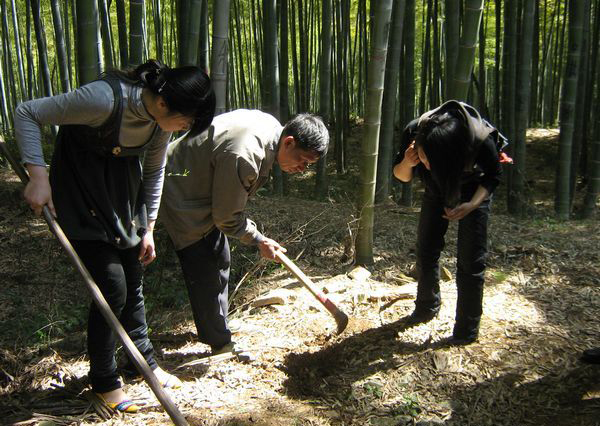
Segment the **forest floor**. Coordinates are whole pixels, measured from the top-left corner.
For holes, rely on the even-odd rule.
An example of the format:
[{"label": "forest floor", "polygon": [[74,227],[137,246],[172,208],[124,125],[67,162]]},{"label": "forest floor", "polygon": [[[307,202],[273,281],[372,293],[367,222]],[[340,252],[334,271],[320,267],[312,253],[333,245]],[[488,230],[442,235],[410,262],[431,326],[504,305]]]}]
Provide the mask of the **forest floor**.
[{"label": "forest floor", "polygon": [[[352,241],[357,225],[354,198],[358,173],[352,162],[346,175],[332,177],[330,202],[307,201],[312,172],[291,181],[291,194],[283,198],[256,196],[247,210],[267,236],[282,241],[297,264],[352,319],[342,335],[335,335],[335,322],[291,275],[276,263],[260,261],[254,250],[232,243],[231,318],[235,341],[255,357],[249,363],[232,359],[181,366],[209,355],[209,347],[198,342],[177,260],[160,225],[157,232],[158,260],[146,270],[145,291],[150,333],[160,365],[183,379],[183,388],[167,391],[192,425],[508,425],[600,425],[600,366],[585,365],[578,358],[583,349],[600,345],[600,221],[596,220],[559,222],[553,218],[553,185],[557,132],[552,130],[531,130],[528,145],[529,216],[518,220],[506,214],[504,188],[498,188],[489,231],[489,255],[480,339],[469,346],[448,346],[444,339],[451,335],[456,298],[454,277],[456,225],[450,227],[441,262],[450,273],[441,284],[444,304],[438,317],[429,323],[407,328],[402,319],[412,312],[416,284],[409,274],[413,263],[419,196],[411,209],[388,202],[376,207],[373,265],[369,266],[370,276],[352,274]],[[0,424],[39,425],[167,425],[171,422],[144,382],[127,381],[126,390],[135,399],[146,403],[141,413],[101,420],[80,395],[87,385],[85,329],[89,299],[83,285],[42,220],[34,218],[21,200],[21,186],[8,168],[0,166]],[[264,294],[281,296],[283,304],[258,307],[252,304]]]}]

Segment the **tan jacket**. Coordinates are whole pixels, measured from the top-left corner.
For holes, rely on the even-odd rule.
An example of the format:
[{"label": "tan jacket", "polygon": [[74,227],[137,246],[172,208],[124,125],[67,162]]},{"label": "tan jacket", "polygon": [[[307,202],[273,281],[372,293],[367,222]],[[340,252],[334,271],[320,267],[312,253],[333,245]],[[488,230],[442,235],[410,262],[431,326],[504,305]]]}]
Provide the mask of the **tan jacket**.
[{"label": "tan jacket", "polygon": [[215,227],[227,235],[239,239],[246,244],[256,244],[264,238],[254,223],[243,214],[249,196],[253,195],[269,178],[269,174],[276,157],[276,152],[283,127],[274,117],[261,111],[240,109],[216,116],[209,129],[196,137],[183,139],[168,146],[165,182],[159,216],[178,251],[201,239]]}]

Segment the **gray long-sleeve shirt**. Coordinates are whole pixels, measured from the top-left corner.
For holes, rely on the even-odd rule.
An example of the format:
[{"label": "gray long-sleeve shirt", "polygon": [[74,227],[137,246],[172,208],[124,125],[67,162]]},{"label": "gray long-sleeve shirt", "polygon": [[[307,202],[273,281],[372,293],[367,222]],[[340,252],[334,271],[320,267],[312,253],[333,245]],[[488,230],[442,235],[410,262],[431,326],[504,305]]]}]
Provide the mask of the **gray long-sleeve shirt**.
[{"label": "gray long-sleeve shirt", "polygon": [[[71,92],[50,97],[37,99],[22,103],[17,108],[15,114],[15,126],[16,138],[21,151],[22,161],[29,164],[45,166],[41,143],[41,125],[67,125],[74,124],[98,127],[104,123],[112,113],[114,104],[114,94],[108,83],[101,81],[95,81]],[[162,131],[148,112],[142,102],[142,88],[121,81],[123,100],[123,111],[119,136],[119,143],[125,147],[138,147],[150,142],[145,154],[143,164],[143,188],[149,219],[156,220],[163,185],[167,146],[171,133]]]},{"label": "gray long-sleeve shirt", "polygon": [[215,227],[227,235],[238,239],[247,244],[256,244],[264,239],[253,221],[247,218],[244,213],[248,198],[268,180],[270,171],[276,159],[276,153],[283,128],[276,118],[261,111],[240,109],[216,116],[208,130],[193,138],[188,138],[172,143],[168,149],[167,173],[160,213],[163,222],[177,250],[182,249],[201,239]]}]

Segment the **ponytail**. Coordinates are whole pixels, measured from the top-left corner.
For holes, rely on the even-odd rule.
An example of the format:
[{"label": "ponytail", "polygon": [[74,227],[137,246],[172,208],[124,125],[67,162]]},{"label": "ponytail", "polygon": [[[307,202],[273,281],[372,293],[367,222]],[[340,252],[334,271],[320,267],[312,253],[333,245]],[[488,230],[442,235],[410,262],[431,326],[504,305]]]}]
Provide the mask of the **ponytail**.
[{"label": "ponytail", "polygon": [[171,68],[154,58],[134,68],[126,70],[112,70],[105,73],[105,75],[111,75],[129,83],[139,85],[150,90],[153,94],[162,97],[170,111],[194,118],[194,122],[188,136],[195,136],[208,128],[214,116],[216,103],[215,95],[209,77],[201,68],[194,66],[187,66]]}]

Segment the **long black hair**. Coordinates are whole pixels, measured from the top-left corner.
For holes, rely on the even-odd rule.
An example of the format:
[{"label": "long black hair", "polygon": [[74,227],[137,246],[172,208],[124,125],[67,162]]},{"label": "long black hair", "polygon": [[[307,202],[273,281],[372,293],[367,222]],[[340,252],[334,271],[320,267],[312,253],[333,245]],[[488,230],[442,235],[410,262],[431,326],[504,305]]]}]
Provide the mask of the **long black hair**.
[{"label": "long black hair", "polygon": [[452,114],[447,112],[440,115],[436,115],[422,119],[417,130],[415,141],[415,148],[422,148],[430,164],[431,174],[434,181],[440,189],[446,206],[453,208],[460,202],[460,181],[462,172],[471,161],[473,145],[472,137],[464,121]]},{"label": "long black hair", "polygon": [[134,68],[123,70],[110,70],[105,73],[134,84],[138,84],[148,89],[154,94],[162,97],[170,111],[194,118],[194,122],[189,132],[189,136],[195,136],[202,132],[211,124],[215,112],[216,98],[209,77],[201,68],[194,66],[186,66],[171,68],[157,60],[152,59]]}]

